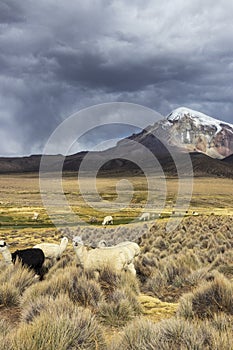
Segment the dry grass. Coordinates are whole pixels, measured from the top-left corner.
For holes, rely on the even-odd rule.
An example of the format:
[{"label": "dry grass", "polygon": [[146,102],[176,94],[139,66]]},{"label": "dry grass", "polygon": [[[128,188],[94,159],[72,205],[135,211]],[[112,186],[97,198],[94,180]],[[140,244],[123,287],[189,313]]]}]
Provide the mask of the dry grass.
[{"label": "dry grass", "polygon": [[[36,243],[36,236],[38,232],[38,239],[44,229],[50,230],[56,240],[58,233],[54,229],[53,225],[44,208],[41,199],[38,177],[32,174],[24,175],[0,175],[1,198],[0,207],[0,223],[3,231],[7,234],[8,238],[20,238],[22,232],[23,240],[22,244]],[[228,215],[233,214],[231,188],[232,190],[232,180],[224,179],[211,179],[207,178],[201,179],[197,178],[194,182],[194,188],[191,202],[189,210],[190,214],[194,209],[203,214],[209,214],[213,212],[218,215]],[[77,182],[77,178],[71,175],[63,177],[63,186],[65,194],[73,211],[79,215],[82,220],[89,222],[92,216],[97,217],[97,225],[101,224],[103,214],[86,203],[80,194],[80,190]],[[139,215],[148,195],[146,179],[141,176],[129,177],[125,176],[132,184],[134,188],[134,194],[132,199],[127,207],[114,213],[114,220],[116,224],[126,223],[135,218]],[[116,196],[116,186],[121,178],[99,178],[97,181],[97,189],[99,194],[106,200],[111,202]],[[167,196],[164,210],[165,216],[171,215],[177,192],[178,185],[177,180],[172,178],[166,180],[167,190]],[[56,218],[62,225],[68,220],[62,209],[57,209]],[[159,179],[155,179],[157,186],[156,198],[162,198],[163,194],[160,191]],[[37,222],[32,220],[34,210],[35,211],[41,213]],[[84,179],[82,185],[87,188],[90,179]],[[93,195],[89,193],[86,200],[92,200]],[[119,195],[124,195],[125,192],[123,188]],[[75,222],[69,223],[75,225],[77,221],[77,217]],[[47,239],[54,239],[48,235]],[[189,182],[188,178],[184,183]],[[48,198],[52,195],[48,193]],[[22,242],[18,242],[19,246]]]},{"label": "dry grass", "polygon": [[[228,350],[232,348],[231,340],[233,336],[232,323],[233,236],[232,199],[232,180],[210,179],[195,179],[193,195],[188,215],[181,223],[174,232],[166,232],[167,218],[159,219],[149,232],[148,226],[121,225],[124,221],[137,215],[147,193],[145,179],[141,177],[131,178],[136,190],[131,206],[116,214],[117,231],[112,228],[104,229],[110,242],[115,242],[116,238],[125,240],[124,235],[133,240],[138,234],[142,234],[141,245],[141,254],[136,264],[137,278],[127,273],[116,274],[110,269],[103,270],[97,278],[93,272],[85,273],[76,264],[74,253],[70,243],[62,259],[53,265],[47,264],[49,270],[43,281],[36,280],[31,272],[19,266],[8,267],[1,263],[0,278],[0,335],[1,349],[37,350],[76,349],[173,350],[195,349],[199,350]],[[59,242],[61,235],[81,233],[87,242],[92,240],[90,232],[85,228],[79,229],[75,226],[58,230],[53,227],[42,206],[38,185],[38,179],[29,174],[24,176],[0,176],[1,200],[0,206],[1,238],[11,243],[11,250],[29,247],[43,240],[50,242]],[[73,209],[79,213],[83,219],[88,220],[90,216],[97,216],[98,223],[92,227],[98,240],[102,236],[100,225],[102,214],[94,211],[86,205],[80,197],[75,177],[65,177],[64,182],[64,189]],[[116,197],[116,182],[120,179],[110,179],[100,178],[97,185],[102,197],[111,201]],[[167,183],[168,191],[164,212],[168,217],[171,213],[177,187],[177,180],[169,179]],[[30,220],[34,211],[40,211],[40,219],[36,222]],[[197,218],[189,215],[194,210],[200,213]],[[65,218],[61,211],[60,215],[61,221]]]},{"label": "dry grass", "polygon": [[183,296],[180,301],[179,309],[178,310],[178,314],[186,318],[192,318],[196,317],[203,318],[212,318],[214,315],[222,312],[228,315],[233,315],[233,284],[226,278],[222,274],[217,273],[213,281],[205,283],[203,283],[196,289],[193,292]]},{"label": "dry grass", "polygon": [[138,298],[139,301],[142,306],[143,314],[147,319],[149,319],[154,322],[157,322],[167,318],[169,318],[175,315],[177,311],[178,305],[178,303],[171,303],[163,302],[157,298],[153,297],[144,294],[140,294]]},{"label": "dry grass", "polygon": [[169,301],[178,300],[181,295],[186,292],[191,291],[194,287],[215,277],[215,270],[224,273],[227,278],[233,278],[232,271],[233,247],[232,239],[233,233],[233,218],[229,216],[226,217],[210,215],[201,217],[185,218],[177,228],[175,232],[167,232],[165,224],[158,224],[153,227],[148,234],[142,237],[142,253],[140,258],[136,265],[138,275],[143,285],[142,290],[143,292],[160,298],[165,301]]},{"label": "dry grass", "polygon": [[[96,320],[94,315],[87,309],[77,308],[73,306],[72,310],[72,314],[68,315],[65,309],[63,313],[60,307],[61,301],[56,306],[56,299],[54,302],[50,302],[45,310],[29,324],[24,323],[20,324],[12,340],[12,349],[25,350],[55,350],[84,349],[96,350],[96,348],[101,349],[106,349],[102,331]],[[64,298],[63,303],[70,302]]]}]

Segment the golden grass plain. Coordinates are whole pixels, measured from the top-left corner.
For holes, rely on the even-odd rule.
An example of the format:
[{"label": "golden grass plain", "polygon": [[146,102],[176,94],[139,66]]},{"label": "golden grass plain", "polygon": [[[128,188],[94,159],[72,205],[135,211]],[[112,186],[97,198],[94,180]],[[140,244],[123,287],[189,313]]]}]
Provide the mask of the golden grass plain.
[{"label": "golden grass plain", "polygon": [[[24,174],[0,175],[0,230],[2,239],[6,239],[13,247],[24,248],[39,242],[42,238],[50,242],[56,242],[59,236],[59,232],[48,215],[42,201],[41,197],[39,179],[37,174]],[[188,215],[195,211],[202,215],[208,215],[212,213],[216,215],[233,215],[233,179],[209,178],[195,178],[193,181],[193,188],[192,197],[188,209]],[[112,214],[115,225],[123,225],[138,217],[142,211],[147,200],[148,192],[148,186],[147,179],[142,176],[128,177],[123,178],[121,177],[101,177],[96,179],[96,186],[98,193],[104,201],[111,203],[117,196],[116,187],[120,180],[127,179],[133,186],[133,194],[132,199],[128,206]],[[63,192],[74,213],[78,215],[83,222],[89,223],[90,217],[97,217],[97,226],[100,226],[105,213],[94,209],[87,203],[80,192],[80,184],[77,175],[67,173],[62,180]],[[177,178],[166,178],[166,193],[163,211],[165,217],[158,220],[164,221],[171,215],[177,194],[178,182]],[[66,218],[61,207],[56,213],[56,219],[60,220],[61,226],[66,222]],[[155,197],[164,196],[160,188],[160,179],[155,179],[158,188],[158,192]],[[90,179],[82,179],[82,188],[88,189]],[[39,213],[39,218],[36,222],[32,219],[34,211]],[[76,226],[79,217],[75,217],[71,225]],[[184,184],[193,180],[188,178],[183,180]],[[48,198],[51,199],[54,193],[47,193]],[[88,192],[87,199],[93,195]],[[54,181],[50,177],[48,181]]]},{"label": "golden grass plain", "polygon": [[[203,293],[202,289],[198,289],[198,295],[195,288],[201,288],[203,283],[212,290],[212,279],[218,278],[223,288],[223,300],[232,300],[232,295],[225,294],[224,283],[228,283],[217,274],[222,273],[231,281],[233,275],[231,234],[231,218],[233,214],[233,197],[232,188],[233,180],[214,178],[195,178],[193,184],[193,192],[184,223],[180,225],[175,235],[164,237],[164,226],[171,215],[177,194],[178,182],[176,178],[167,178],[166,183],[166,197],[162,218],[150,221],[150,225],[157,224],[151,232],[151,236],[143,238],[140,260],[137,264],[137,280],[140,286],[139,294],[134,296],[141,306],[141,319],[158,324],[165,319],[169,319],[172,326],[176,327],[176,312],[182,306],[185,312],[189,310],[185,298],[184,304],[180,304],[179,298],[185,293],[194,291],[193,298],[199,297],[199,304]],[[43,240],[50,242],[58,242],[62,233],[53,223],[46,212],[41,199],[39,183],[39,178],[34,174],[0,176],[0,237],[10,243],[10,250],[29,247]],[[77,176],[66,174],[63,179],[63,185],[64,193],[73,211],[79,215],[83,221],[89,222],[91,216],[95,216],[98,222],[93,226],[102,228],[101,222],[105,213],[93,209],[83,200],[78,183]],[[114,227],[119,226],[130,227],[130,221],[139,215],[146,201],[148,192],[146,179],[142,177],[126,177],[133,184],[134,194],[130,203],[127,207],[114,214]],[[0,316],[21,332],[17,338],[27,340],[23,334],[23,329],[29,330],[31,326],[20,323],[21,314],[25,309],[21,306],[6,307],[0,304]],[[116,185],[122,178],[106,178],[102,177],[97,179],[97,186],[98,192],[104,200],[113,201],[117,196]],[[118,328],[106,324],[102,326],[107,344],[118,341],[114,339],[125,332],[123,327]],[[44,289],[51,282],[56,280],[56,274],[61,272],[59,281],[63,283],[64,274],[59,261],[56,270],[52,268],[48,275],[38,288]],[[232,330],[216,333],[208,323],[210,330],[216,338],[219,344],[224,341],[227,345],[222,350],[230,349],[227,340],[233,335]],[[126,289],[129,294],[126,299],[131,301],[133,289],[122,285],[117,298],[121,298]],[[67,274],[73,274],[74,265],[62,267]],[[70,243],[67,255],[74,259],[74,255]],[[227,321],[228,314],[221,319],[221,313],[217,322],[222,323]],[[13,281],[9,281],[7,292],[13,291]],[[34,212],[39,212],[39,218],[36,222],[32,218]],[[202,327],[205,321],[198,320],[198,327]],[[193,211],[199,212],[199,217],[192,217]],[[214,233],[208,232],[213,221]],[[65,220],[61,209],[60,216],[61,222]],[[86,179],[84,184],[88,189],[88,183],[91,179]],[[121,300],[116,299],[115,303],[121,305]],[[95,281],[91,280],[86,282],[95,285]],[[80,278],[90,278],[80,274]],[[105,309],[105,312],[111,312],[111,309]],[[138,318],[132,315],[136,323]],[[231,283],[228,288],[231,294]],[[33,328],[38,324],[35,320]],[[106,284],[110,289],[110,282]],[[33,286],[28,288],[29,293]],[[191,179],[185,179],[188,183]],[[193,324],[196,328],[195,319]],[[150,326],[142,323],[145,327]],[[187,327],[190,326],[187,320]],[[232,316],[230,311],[230,321]],[[185,241],[184,234],[187,236]]]}]

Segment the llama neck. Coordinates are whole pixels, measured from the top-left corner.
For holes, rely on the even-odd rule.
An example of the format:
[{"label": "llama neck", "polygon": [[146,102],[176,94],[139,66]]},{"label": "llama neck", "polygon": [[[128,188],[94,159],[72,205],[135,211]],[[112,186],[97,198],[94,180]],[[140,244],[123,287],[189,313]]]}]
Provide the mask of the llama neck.
[{"label": "llama neck", "polygon": [[67,242],[62,242],[60,245],[60,253],[63,253],[65,250],[67,246]]},{"label": "llama neck", "polygon": [[5,250],[1,252],[4,259],[7,264],[11,264],[12,262],[12,257],[10,252],[8,248],[5,249]]},{"label": "llama neck", "polygon": [[81,266],[85,265],[84,264],[84,262],[87,256],[87,251],[86,247],[85,247],[81,245],[77,247],[76,246],[75,252]]}]

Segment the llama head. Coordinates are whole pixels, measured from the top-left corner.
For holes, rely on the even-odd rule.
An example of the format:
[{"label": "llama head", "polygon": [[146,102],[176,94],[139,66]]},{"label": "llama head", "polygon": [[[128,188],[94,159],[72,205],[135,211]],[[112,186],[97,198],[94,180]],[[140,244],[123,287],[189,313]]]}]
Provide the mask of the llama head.
[{"label": "llama head", "polygon": [[76,247],[80,245],[84,245],[84,244],[81,237],[80,236],[77,236],[73,237],[72,243],[74,247]]},{"label": "llama head", "polygon": [[61,240],[61,245],[66,246],[67,246],[68,242],[68,238],[67,237],[63,237]]},{"label": "llama head", "polygon": [[5,241],[4,240],[0,240],[0,252],[5,251],[7,249],[7,245]]}]

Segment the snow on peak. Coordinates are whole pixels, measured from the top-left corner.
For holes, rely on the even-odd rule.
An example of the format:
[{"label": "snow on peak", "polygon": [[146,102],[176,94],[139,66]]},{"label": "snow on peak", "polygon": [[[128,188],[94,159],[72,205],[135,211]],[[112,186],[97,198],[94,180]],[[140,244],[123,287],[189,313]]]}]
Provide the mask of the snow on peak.
[{"label": "snow on peak", "polygon": [[181,120],[185,117],[188,117],[192,119],[196,126],[203,125],[212,126],[216,127],[216,133],[217,133],[222,130],[222,128],[221,124],[224,124],[228,126],[233,129],[233,125],[219,120],[208,116],[200,112],[184,107],[180,107],[171,112],[167,117],[167,120],[172,123]]}]

